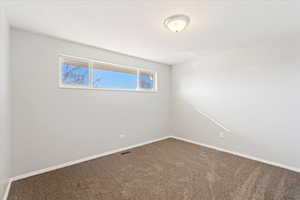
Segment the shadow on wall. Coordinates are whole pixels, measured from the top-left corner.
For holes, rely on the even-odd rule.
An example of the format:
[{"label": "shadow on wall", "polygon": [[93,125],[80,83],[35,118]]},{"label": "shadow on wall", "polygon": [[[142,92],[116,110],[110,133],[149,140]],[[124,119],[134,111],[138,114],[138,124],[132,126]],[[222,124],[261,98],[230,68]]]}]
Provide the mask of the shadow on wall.
[{"label": "shadow on wall", "polygon": [[[251,156],[258,157],[259,159],[259,156],[255,154],[255,148],[259,149],[264,148],[266,154],[271,152],[266,147],[262,147],[258,148],[258,144],[245,135],[238,133],[228,129],[229,131],[226,130],[214,122],[218,120],[213,119],[209,116],[202,112],[199,107],[188,102],[182,98],[176,97],[173,103],[173,130],[175,135],[186,139],[212,146],[226,150]],[[249,151],[245,153],[244,149],[249,149]]]},{"label": "shadow on wall", "polygon": [[[225,149],[260,158],[300,169],[300,160],[296,159],[299,151],[300,129],[299,117],[300,107],[300,95],[298,91],[300,83],[300,59],[299,55],[300,47],[299,39],[295,34],[287,37],[259,43],[254,43],[249,46],[239,47],[224,51],[208,53],[183,64],[172,66],[172,90],[174,105],[174,117],[177,134],[190,139]],[[219,132],[223,130],[215,126],[205,117],[200,113],[207,113],[232,131],[223,138],[219,138]]]}]

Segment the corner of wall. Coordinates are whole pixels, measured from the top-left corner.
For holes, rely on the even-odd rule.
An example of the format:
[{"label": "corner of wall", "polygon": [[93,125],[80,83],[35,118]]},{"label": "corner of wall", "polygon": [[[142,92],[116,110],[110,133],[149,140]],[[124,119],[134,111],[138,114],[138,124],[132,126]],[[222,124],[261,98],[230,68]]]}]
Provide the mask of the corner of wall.
[{"label": "corner of wall", "polygon": [[11,121],[11,82],[10,59],[10,26],[6,17],[5,9],[0,7],[0,44],[1,42],[0,51],[0,107],[4,109],[0,109],[0,164],[1,162],[0,171],[0,199],[4,198],[4,200],[7,198],[8,192],[10,187],[11,167],[11,132],[12,128]]}]

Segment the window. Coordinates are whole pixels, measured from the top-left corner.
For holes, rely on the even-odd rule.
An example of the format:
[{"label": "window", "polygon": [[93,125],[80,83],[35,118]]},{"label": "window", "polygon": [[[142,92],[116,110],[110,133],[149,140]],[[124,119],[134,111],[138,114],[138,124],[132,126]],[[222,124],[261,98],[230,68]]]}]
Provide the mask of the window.
[{"label": "window", "polygon": [[94,60],[88,59],[77,58],[66,56],[62,56],[60,59],[60,87],[67,88],[74,88],[97,89],[124,90],[133,91],[157,91],[156,74],[158,73],[151,71],[137,68],[133,67],[128,67],[112,64],[102,62]]},{"label": "window", "polygon": [[75,86],[80,87],[88,87],[89,83],[89,63],[84,61],[69,59],[64,59],[64,60],[61,64],[61,81],[63,85]]},{"label": "window", "polygon": [[137,69],[132,69],[113,66],[94,62],[93,67],[93,87],[96,88],[102,88],[123,89],[133,89],[133,90],[137,88]]},{"label": "window", "polygon": [[139,76],[139,84],[140,88],[148,90],[151,90],[154,86],[154,74],[150,72],[142,71],[140,71]]}]

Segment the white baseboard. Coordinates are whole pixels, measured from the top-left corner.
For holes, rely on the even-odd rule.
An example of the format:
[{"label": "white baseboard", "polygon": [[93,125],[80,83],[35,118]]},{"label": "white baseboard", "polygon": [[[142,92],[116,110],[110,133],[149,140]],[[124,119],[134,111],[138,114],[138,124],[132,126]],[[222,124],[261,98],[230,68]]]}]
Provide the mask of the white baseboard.
[{"label": "white baseboard", "polygon": [[8,184],[5,191],[3,198],[3,200],[7,200],[8,198],[9,192],[11,187],[12,179],[9,179],[8,182]]},{"label": "white baseboard", "polygon": [[155,142],[163,140],[169,138],[171,138],[171,136],[166,136],[168,137],[164,137],[157,139],[145,142],[130,146],[127,146],[127,147],[114,150],[105,152],[100,154],[87,157],[78,160],[72,161],[71,161],[58,165],[34,171],[20,175],[11,178],[12,181],[15,181],[27,178],[33,176],[41,174],[55,170],[73,165],[87,161],[99,158],[105,156],[115,153],[121,152],[126,150],[141,146]]},{"label": "white baseboard", "polygon": [[298,168],[285,165],[259,158],[252,156],[239,153],[231,151],[217,147],[212,145],[208,145],[203,143],[197,142],[191,140],[176,136],[172,136],[170,137],[176,139],[191,143],[201,146],[217,150],[223,152],[231,154],[245,158],[256,161],[270,165],[277,167],[283,168],[289,170],[300,173],[300,169]]}]

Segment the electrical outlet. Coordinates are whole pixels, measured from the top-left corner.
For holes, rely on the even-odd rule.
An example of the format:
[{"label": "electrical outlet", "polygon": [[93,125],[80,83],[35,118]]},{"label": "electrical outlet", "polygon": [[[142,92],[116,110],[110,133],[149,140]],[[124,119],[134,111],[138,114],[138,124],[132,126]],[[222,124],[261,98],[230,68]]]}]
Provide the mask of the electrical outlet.
[{"label": "electrical outlet", "polygon": [[126,137],[126,135],[124,134],[120,134],[120,139],[122,139]]},{"label": "electrical outlet", "polygon": [[224,138],[225,137],[225,133],[223,132],[219,132],[219,136],[220,138]]}]

